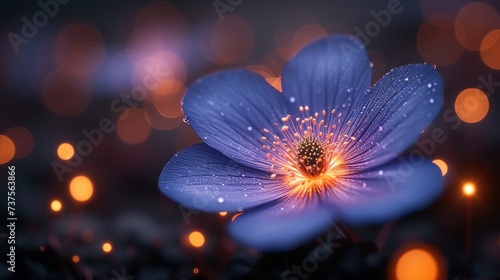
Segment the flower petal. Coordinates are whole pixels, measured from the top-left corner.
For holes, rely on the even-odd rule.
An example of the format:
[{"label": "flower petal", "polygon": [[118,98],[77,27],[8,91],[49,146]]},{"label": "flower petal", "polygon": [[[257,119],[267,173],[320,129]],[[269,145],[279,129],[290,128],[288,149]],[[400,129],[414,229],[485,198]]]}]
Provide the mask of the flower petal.
[{"label": "flower petal", "polygon": [[411,64],[391,70],[366,93],[367,97],[362,106],[362,112],[353,122],[347,133],[357,139],[347,151],[344,160],[354,169],[366,169],[386,162],[402,152],[416,140],[419,135],[432,121],[441,109],[443,102],[443,89],[442,80],[439,74],[432,66],[425,64]]},{"label": "flower petal", "polygon": [[441,192],[443,188],[443,180],[440,169],[432,163],[422,158],[407,158],[400,156],[398,158],[378,168],[365,172],[356,174],[349,178],[341,178],[341,185],[345,186],[341,190],[329,195],[329,200],[333,208],[338,214],[340,219],[352,224],[371,222],[380,222],[394,219],[425,206],[434,200]]},{"label": "flower petal", "polygon": [[338,112],[342,112],[347,119],[358,110],[358,106],[370,84],[371,76],[370,62],[364,47],[357,39],[343,35],[335,35],[318,40],[305,47],[283,67],[282,82],[283,93],[289,106],[296,109],[300,106],[308,105],[313,112],[330,111],[335,108]]},{"label": "flower petal", "polygon": [[207,211],[241,211],[279,198],[284,195],[284,189],[275,181],[271,180],[268,173],[253,169],[239,164],[210,147],[204,144],[197,144],[183,150],[174,156],[165,166],[159,178],[159,189],[167,196],[177,202],[189,208]]},{"label": "flower petal", "polygon": [[270,203],[244,213],[236,218],[229,226],[229,231],[233,238],[242,243],[248,246],[256,248],[262,251],[289,250],[313,238],[327,229],[333,222],[334,214],[319,203],[319,199],[305,202],[295,198],[285,198],[277,202]]},{"label": "flower petal", "polygon": [[264,128],[274,131],[274,123],[279,123],[281,118],[286,116],[286,107],[282,99],[282,95],[266,82],[263,78],[256,74],[245,70],[236,70],[219,72],[201,79],[190,87],[183,100],[183,110],[192,126],[205,143],[232,159],[247,166],[267,171],[269,170],[269,163],[266,158],[266,152],[262,147],[263,143],[261,139]]}]

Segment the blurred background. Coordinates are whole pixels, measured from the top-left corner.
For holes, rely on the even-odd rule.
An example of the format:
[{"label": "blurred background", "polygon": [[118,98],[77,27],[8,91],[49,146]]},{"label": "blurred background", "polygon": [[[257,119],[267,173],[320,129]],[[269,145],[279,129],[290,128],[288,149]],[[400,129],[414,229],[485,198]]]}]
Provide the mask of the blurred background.
[{"label": "blurred background", "polygon": [[[0,12],[0,175],[2,185],[7,185],[8,165],[16,167],[16,273],[9,272],[7,261],[0,262],[0,278],[5,279],[500,279],[499,157],[500,31],[500,2],[494,0],[477,2],[463,0],[309,1],[192,0],[187,1],[101,1],[40,0],[3,2]],[[339,33],[356,35],[366,47],[373,65],[373,83],[392,68],[409,63],[427,62],[436,66],[445,81],[445,102],[442,112],[408,153],[423,153],[441,168],[446,184],[445,192],[427,208],[387,224],[348,228],[355,241],[338,236],[339,248],[326,261],[316,261],[316,267],[306,260],[319,244],[314,241],[291,252],[265,254],[238,245],[227,236],[226,227],[235,213],[206,214],[183,208],[163,196],[158,189],[157,180],[164,165],[175,152],[201,141],[183,118],[180,102],[185,89],[199,77],[221,69],[247,68],[263,76],[270,84],[281,89],[280,69],[301,47],[318,38]],[[7,189],[2,187],[0,242],[2,259],[7,260],[9,229],[3,226],[7,216]],[[432,137],[432,131],[439,131],[447,139],[438,143]],[[293,266],[301,267],[303,272],[294,272]]]}]

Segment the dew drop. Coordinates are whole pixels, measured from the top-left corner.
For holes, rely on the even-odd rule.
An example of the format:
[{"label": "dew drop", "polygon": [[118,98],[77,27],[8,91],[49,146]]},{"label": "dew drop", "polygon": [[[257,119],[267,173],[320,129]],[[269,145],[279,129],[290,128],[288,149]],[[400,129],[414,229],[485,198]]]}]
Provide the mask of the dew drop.
[{"label": "dew drop", "polygon": [[224,201],[225,200],[221,197],[219,197],[218,200],[219,203],[223,203]]},{"label": "dew drop", "polygon": [[373,62],[370,62],[370,67],[373,68],[374,64]]},{"label": "dew drop", "polygon": [[365,190],[366,189],[366,185],[368,185],[364,182],[363,182],[362,186]]},{"label": "dew drop", "polygon": [[224,116],[224,113],[222,112],[219,114],[222,116]]},{"label": "dew drop", "polygon": [[381,131],[383,130],[383,127],[381,126],[379,126],[378,130]]},{"label": "dew drop", "polygon": [[184,117],[182,121],[187,124],[190,124],[189,119],[188,121],[187,117]]},{"label": "dew drop", "polygon": [[284,209],[284,207],[281,207],[280,210],[283,211]]},{"label": "dew drop", "polygon": [[289,99],[290,103],[295,103],[296,100],[295,97],[290,97]]},{"label": "dew drop", "polygon": [[210,100],[206,102],[208,103],[206,104],[212,105],[215,103],[211,100]]},{"label": "dew drop", "polygon": [[409,81],[409,78],[407,77],[403,80],[408,81]]},{"label": "dew drop", "polygon": [[243,210],[243,208],[242,207],[238,207],[237,210],[238,212],[242,212]]},{"label": "dew drop", "polygon": [[246,193],[243,195],[246,197],[248,197],[248,194]]},{"label": "dew drop", "polygon": [[434,103],[434,99],[431,98],[430,101],[430,103]]},{"label": "dew drop", "polygon": [[248,126],[247,129],[248,131],[252,131],[253,130],[252,126]]},{"label": "dew drop", "polygon": [[379,175],[383,175],[384,171],[383,173],[383,170],[379,170],[378,173]]},{"label": "dew drop", "polygon": [[432,84],[428,83],[430,84],[427,84],[427,87],[430,88],[432,87]]}]

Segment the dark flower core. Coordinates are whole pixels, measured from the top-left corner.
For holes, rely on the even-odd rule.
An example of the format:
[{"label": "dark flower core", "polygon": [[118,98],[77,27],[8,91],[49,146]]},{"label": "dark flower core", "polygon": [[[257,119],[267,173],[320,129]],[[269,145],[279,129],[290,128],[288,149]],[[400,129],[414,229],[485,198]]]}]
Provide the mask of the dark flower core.
[{"label": "dark flower core", "polygon": [[308,137],[301,139],[297,145],[297,159],[301,169],[306,173],[314,177],[320,175],[325,169],[325,150],[319,141],[314,137]]}]

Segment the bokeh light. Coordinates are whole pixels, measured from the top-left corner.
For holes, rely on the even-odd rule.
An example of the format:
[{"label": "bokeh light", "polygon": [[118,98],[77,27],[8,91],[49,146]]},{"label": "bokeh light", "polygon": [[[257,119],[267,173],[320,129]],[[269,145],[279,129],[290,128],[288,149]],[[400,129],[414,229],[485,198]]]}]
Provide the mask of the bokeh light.
[{"label": "bokeh light", "polygon": [[481,45],[480,50],[481,57],[484,63],[489,67],[493,69],[500,70],[500,29],[497,29],[490,32],[486,35],[482,41]]},{"label": "bokeh light", "polygon": [[112,251],[112,246],[109,242],[105,242],[102,246],[102,250],[106,253],[108,253]]},{"label": "bokeh light", "polygon": [[417,45],[420,55],[424,58],[427,63],[440,66],[445,66],[450,65],[458,61],[464,52],[464,49],[455,37],[454,28],[454,24],[455,20],[452,16],[440,14],[431,16],[422,23],[418,31],[417,38]]},{"label": "bokeh light", "polygon": [[195,267],[193,270],[194,275],[195,274],[198,274],[199,273],[199,269]]},{"label": "bokeh light", "polygon": [[5,135],[10,138],[13,142],[15,146],[15,153],[14,158],[17,159],[25,158],[27,156],[32,152],[34,145],[34,139],[32,133],[27,129],[23,127],[17,126],[18,127],[13,127],[9,129],[5,132]]},{"label": "bokeh light", "polygon": [[128,46],[132,49],[137,49],[146,54],[151,54],[163,50],[178,51],[183,44],[186,30],[186,24],[182,13],[173,5],[164,1],[152,1],[145,5],[137,14],[134,20],[133,31],[129,38]]},{"label": "bokeh light", "polygon": [[204,49],[206,54],[209,59],[216,63],[222,64],[235,63],[241,62],[247,59],[254,49],[255,41],[255,35],[252,25],[247,20],[240,16],[232,15],[225,16],[223,21],[217,20],[212,27],[210,35],[210,50]]},{"label": "bokeh light", "polygon": [[219,212],[219,215],[224,217],[225,216],[227,215],[227,212]]},{"label": "bokeh light", "polygon": [[97,29],[87,24],[77,23],[69,26],[62,30],[57,39],[55,45],[55,54],[56,60],[60,68],[71,75],[81,77],[86,77],[95,73],[101,65],[105,55],[105,49],[102,36]]},{"label": "bokeh light", "polygon": [[80,261],[80,257],[78,255],[74,255],[72,258],[72,260],[74,263],[78,263]]},{"label": "bokeh light", "polygon": [[151,132],[151,126],[147,120],[144,110],[137,108],[130,108],[121,113],[118,119],[117,118],[116,130],[119,137],[122,141],[128,144],[139,144],[145,141],[149,136]]},{"label": "bokeh light", "polygon": [[63,116],[74,116],[86,111],[92,100],[92,94],[90,82],[85,79],[81,79],[73,77],[63,72],[59,69],[56,69],[47,74],[44,81],[42,94],[44,103],[48,108],[48,109],[57,114]]},{"label": "bokeh light", "polygon": [[403,253],[397,260],[395,267],[395,271],[396,279],[401,280],[436,280],[440,279],[441,271],[441,267],[437,258],[434,253],[430,251],[423,248],[412,248]]},{"label": "bokeh light", "polygon": [[50,205],[52,211],[57,212],[59,212],[62,208],[62,203],[58,200],[53,200]]},{"label": "bokeh light", "polygon": [[94,189],[92,181],[86,176],[82,175],[81,175],[74,177],[70,182],[69,188],[71,196],[77,201],[82,202],[84,202],[90,199],[93,194]]},{"label": "bokeh light", "polygon": [[475,194],[476,190],[475,184],[468,182],[464,184],[462,188],[463,194],[467,196],[473,196]]},{"label": "bokeh light", "polygon": [[201,232],[197,231],[194,231],[190,233],[188,237],[190,244],[194,247],[201,247],[203,246],[205,242],[205,238],[203,234]]},{"label": "bokeh light", "polygon": [[292,54],[295,54],[308,44],[320,38],[325,36],[327,33],[323,27],[318,24],[306,24],[308,25],[301,26],[294,34],[292,38],[290,47]]},{"label": "bokeh light", "polygon": [[436,248],[424,243],[411,243],[400,248],[393,254],[389,263],[388,279],[397,280],[434,280],[445,279],[447,274],[446,271],[443,256]]},{"label": "bokeh light", "polygon": [[75,152],[74,148],[71,144],[67,143],[63,143],[59,145],[57,149],[57,154],[59,158],[63,160],[67,160],[71,159],[74,155],[74,151]]},{"label": "bokeh light", "polygon": [[455,111],[459,118],[463,121],[467,123],[476,123],[482,120],[487,114],[489,110],[489,103],[488,98],[484,92],[478,89],[474,88],[468,88],[460,92],[456,99],[455,104]]},{"label": "bokeh light", "polygon": [[444,161],[440,159],[436,159],[432,161],[432,162],[439,167],[443,176],[445,176],[447,174],[448,170],[448,166],[445,161]]},{"label": "bokeh light", "polygon": [[4,135],[0,135],[0,164],[3,164],[7,163],[12,160],[15,154],[15,145],[14,143],[8,136]]},{"label": "bokeh light", "polygon": [[481,42],[485,35],[492,30],[500,27],[500,19],[495,9],[486,3],[480,2],[472,2],[462,7],[456,18],[455,27],[455,34],[458,40],[466,49],[476,51],[480,50]]},{"label": "bokeh light", "polygon": [[172,84],[168,85],[170,87],[164,90],[162,94],[156,94],[151,97],[155,107],[159,114],[167,118],[176,118],[184,115],[181,107],[181,103],[184,93],[184,88],[182,84],[178,82],[171,80]]},{"label": "bokeh light", "polygon": [[[166,51],[161,51],[140,59],[135,63],[132,75],[133,79],[133,84],[144,87],[148,90],[158,94],[165,94],[163,93],[166,89],[167,92],[174,91],[179,82],[182,84],[186,79],[186,67],[185,63],[181,57],[175,53]],[[172,89],[168,87],[169,85],[173,87]]]}]

